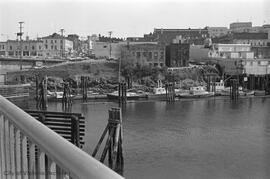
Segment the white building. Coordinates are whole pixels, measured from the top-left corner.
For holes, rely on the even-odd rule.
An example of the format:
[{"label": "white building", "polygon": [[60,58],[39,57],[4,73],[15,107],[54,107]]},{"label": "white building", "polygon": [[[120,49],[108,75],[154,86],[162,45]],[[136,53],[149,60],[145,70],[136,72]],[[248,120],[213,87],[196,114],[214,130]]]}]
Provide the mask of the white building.
[{"label": "white building", "polygon": [[21,54],[22,51],[22,56],[25,57],[42,56],[43,50],[43,44],[41,40],[29,40],[29,38],[25,39],[27,40],[22,40],[21,42],[18,40],[9,40],[5,42],[0,42],[0,55],[3,56],[19,57]]},{"label": "white building", "polygon": [[43,56],[46,57],[63,57],[70,56],[73,52],[73,42],[62,36],[56,33],[52,34],[52,35],[45,37],[42,38],[44,48],[43,51]]},{"label": "white building", "polygon": [[252,59],[254,58],[254,54],[255,53],[251,52],[251,45],[249,44],[214,44],[212,49],[209,53],[209,57],[216,58],[222,58],[226,59],[239,58],[248,59]]},{"label": "white building", "polygon": [[244,73],[248,74],[249,75],[261,75],[270,74],[270,59],[258,59],[254,60],[250,59],[245,59],[247,60],[243,60],[242,63],[244,71]]}]

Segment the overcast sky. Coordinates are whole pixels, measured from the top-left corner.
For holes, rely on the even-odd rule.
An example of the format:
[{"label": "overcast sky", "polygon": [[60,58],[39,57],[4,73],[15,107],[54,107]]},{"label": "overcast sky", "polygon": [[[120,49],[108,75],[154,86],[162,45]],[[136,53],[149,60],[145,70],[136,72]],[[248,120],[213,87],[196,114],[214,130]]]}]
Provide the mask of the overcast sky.
[{"label": "overcast sky", "polygon": [[143,34],[153,32],[153,28],[202,28],[206,26],[229,26],[230,22],[243,21],[252,21],[254,26],[266,23],[270,23],[270,0],[98,0],[34,0],[0,0],[0,35],[0,40],[6,40],[7,36],[12,39],[16,38],[15,34],[19,29],[18,21],[24,21],[24,32],[32,38],[41,37],[57,32],[63,27],[65,30],[65,34],[75,33],[81,36],[86,36],[92,34],[108,35],[108,31],[113,31],[113,37],[143,36]]}]

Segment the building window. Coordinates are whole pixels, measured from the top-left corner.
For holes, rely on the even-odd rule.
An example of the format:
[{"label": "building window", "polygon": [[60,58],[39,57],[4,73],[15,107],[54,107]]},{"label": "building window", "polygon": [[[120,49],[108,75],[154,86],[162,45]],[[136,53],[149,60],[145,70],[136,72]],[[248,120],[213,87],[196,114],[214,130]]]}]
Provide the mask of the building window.
[{"label": "building window", "polygon": [[164,57],[164,52],[162,50],[160,53],[160,58],[163,59]]},{"label": "building window", "polygon": [[41,46],[39,46],[40,51],[41,50]]},{"label": "building window", "polygon": [[57,43],[57,40],[55,40],[55,43]]},{"label": "building window", "polygon": [[51,43],[53,43],[53,40],[51,40]]},{"label": "building window", "polygon": [[55,44],[55,50],[57,50],[57,46]]},{"label": "building window", "polygon": [[53,50],[53,46],[51,46],[51,50]]},{"label": "building window", "polygon": [[60,48],[63,49],[63,46],[61,44]]},{"label": "building window", "polygon": [[143,52],[143,57],[147,57],[147,52]]},{"label": "building window", "polygon": [[148,56],[150,60],[151,58],[152,60],[152,52],[149,52]]},{"label": "building window", "polygon": [[140,52],[136,52],[136,58],[140,58],[141,54]]},{"label": "building window", "polygon": [[32,46],[32,50],[36,49],[34,48],[36,47]]},{"label": "building window", "polygon": [[62,43],[63,43],[63,40],[59,41]]},{"label": "building window", "polygon": [[10,46],[10,50],[12,50],[12,46]]},{"label": "building window", "polygon": [[48,45],[46,43],[45,48],[46,49],[48,49]]},{"label": "building window", "polygon": [[47,43],[47,40],[45,40],[45,43]]},{"label": "building window", "polygon": [[154,52],[154,59],[157,60],[158,58],[158,52]]}]

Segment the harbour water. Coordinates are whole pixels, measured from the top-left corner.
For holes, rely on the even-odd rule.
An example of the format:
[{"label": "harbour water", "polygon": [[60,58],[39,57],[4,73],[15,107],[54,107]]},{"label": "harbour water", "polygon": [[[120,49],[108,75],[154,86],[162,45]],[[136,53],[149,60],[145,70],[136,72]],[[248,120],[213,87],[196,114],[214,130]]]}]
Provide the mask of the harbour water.
[{"label": "harbour water", "polygon": [[[235,102],[228,99],[217,99],[211,98],[208,99],[177,101],[173,103],[168,103],[164,101],[147,101],[129,102],[124,110],[123,118],[124,138],[124,148],[125,170],[124,174],[127,179],[153,179],[176,178],[192,179],[201,178],[213,179],[220,178],[270,178],[270,115],[269,110],[270,102],[270,98],[254,98],[240,99]],[[84,150],[91,154],[107,123],[108,115],[108,109],[118,105],[112,102],[92,102],[84,103],[77,101],[73,104],[73,112],[82,112],[86,118],[86,135],[85,139],[86,143]],[[61,103],[49,103],[50,110],[55,110],[62,111]]]}]

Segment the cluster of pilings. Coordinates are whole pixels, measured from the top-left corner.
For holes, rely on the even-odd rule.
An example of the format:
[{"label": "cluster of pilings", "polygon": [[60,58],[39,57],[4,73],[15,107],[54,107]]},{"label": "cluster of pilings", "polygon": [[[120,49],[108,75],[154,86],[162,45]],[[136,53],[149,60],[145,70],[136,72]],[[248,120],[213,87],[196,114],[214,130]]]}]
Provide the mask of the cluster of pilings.
[{"label": "cluster of pilings", "polygon": [[[242,74],[244,75],[239,75],[231,76],[231,79],[235,79],[237,80],[239,84],[238,85],[243,87],[243,89],[252,90],[256,90],[265,91],[266,96],[267,95],[270,95],[270,76],[269,74],[263,75],[250,75]],[[229,79],[226,83],[227,86],[231,86],[231,82]],[[230,78],[230,76],[226,76],[226,78]]]},{"label": "cluster of pilings", "polygon": [[207,75],[207,86],[206,87],[208,92],[216,92],[216,83],[217,79],[216,75],[212,75],[211,74]]},{"label": "cluster of pilings", "polygon": [[37,75],[36,77],[36,109],[41,110],[47,110],[48,105],[47,98],[47,76],[44,76],[40,81]]},{"label": "cluster of pilings", "polygon": [[121,175],[123,175],[124,167],[123,151],[122,146],[123,139],[122,120],[122,116],[121,109],[119,108],[111,108],[109,111],[109,118],[108,123],[99,141],[93,152],[92,156],[95,157],[107,133],[107,138],[105,146],[103,150],[100,158],[100,162],[104,162],[107,155],[109,168],[110,168],[115,171]]},{"label": "cluster of pilings", "polygon": [[125,104],[127,100],[127,84],[124,82],[122,82],[118,84],[118,100],[119,106],[122,106],[122,104]]},{"label": "cluster of pilings", "polygon": [[247,89],[252,90],[265,90],[266,94],[269,94],[270,90],[269,88],[270,82],[270,75],[259,75],[261,76],[257,75],[258,76],[252,75],[250,75],[246,77],[247,79],[246,85]]},{"label": "cluster of pilings", "polygon": [[62,104],[62,108],[64,112],[71,112],[72,104],[71,90],[69,85],[66,81],[63,85],[64,85],[63,91]]},{"label": "cluster of pilings", "polygon": [[235,100],[239,98],[239,83],[237,79],[231,79],[230,82],[231,86],[230,87],[230,98],[233,100]]},{"label": "cluster of pilings", "polygon": [[173,82],[169,82],[165,84],[166,95],[166,99],[168,102],[172,102],[175,101],[175,86]]},{"label": "cluster of pilings", "polygon": [[128,76],[126,79],[127,84],[127,88],[130,89],[131,89],[133,85],[132,84],[132,80],[133,82],[132,76]]}]

